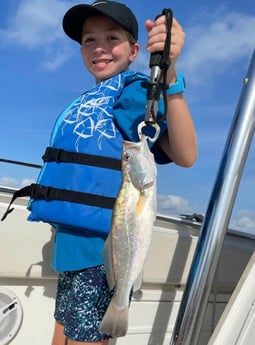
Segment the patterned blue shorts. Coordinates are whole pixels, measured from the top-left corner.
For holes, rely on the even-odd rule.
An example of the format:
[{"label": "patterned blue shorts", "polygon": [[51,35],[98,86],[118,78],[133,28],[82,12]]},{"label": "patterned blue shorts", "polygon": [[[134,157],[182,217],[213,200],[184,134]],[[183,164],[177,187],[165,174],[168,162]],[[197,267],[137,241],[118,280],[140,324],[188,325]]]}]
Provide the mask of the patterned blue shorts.
[{"label": "patterned blue shorts", "polygon": [[64,333],[69,339],[82,342],[98,342],[109,338],[109,336],[99,332],[99,325],[110,302],[114,291],[110,292],[108,286],[103,265],[90,268],[81,271],[60,273],[58,281],[55,312],[54,316],[57,321],[64,325]]}]

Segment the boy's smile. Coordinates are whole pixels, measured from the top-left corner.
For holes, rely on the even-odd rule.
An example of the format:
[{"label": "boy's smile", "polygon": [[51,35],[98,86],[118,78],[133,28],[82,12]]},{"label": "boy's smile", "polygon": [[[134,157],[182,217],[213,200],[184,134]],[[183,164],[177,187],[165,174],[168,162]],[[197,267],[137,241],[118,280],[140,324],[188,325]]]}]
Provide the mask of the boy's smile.
[{"label": "boy's smile", "polygon": [[103,68],[108,64],[112,62],[112,59],[102,59],[98,58],[100,59],[95,59],[93,62],[94,65],[96,65],[96,68]]}]

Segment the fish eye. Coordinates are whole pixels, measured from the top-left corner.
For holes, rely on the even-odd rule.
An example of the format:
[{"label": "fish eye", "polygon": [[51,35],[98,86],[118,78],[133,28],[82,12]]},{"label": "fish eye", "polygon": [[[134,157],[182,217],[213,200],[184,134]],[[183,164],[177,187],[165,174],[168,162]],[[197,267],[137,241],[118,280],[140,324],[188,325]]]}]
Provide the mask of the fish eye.
[{"label": "fish eye", "polygon": [[126,151],[124,155],[126,161],[128,161],[132,158],[132,154],[131,153]]}]

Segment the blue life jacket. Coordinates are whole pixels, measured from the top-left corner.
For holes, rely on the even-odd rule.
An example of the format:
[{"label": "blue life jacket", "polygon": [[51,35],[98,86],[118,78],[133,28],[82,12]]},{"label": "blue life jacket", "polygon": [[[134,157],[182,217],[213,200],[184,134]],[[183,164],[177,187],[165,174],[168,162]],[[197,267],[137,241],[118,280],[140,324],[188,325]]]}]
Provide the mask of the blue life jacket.
[{"label": "blue life jacket", "polygon": [[143,81],[148,80],[147,76],[130,71],[126,71],[98,84],[73,101],[59,116],[53,129],[50,144],[43,157],[44,163],[36,183],[26,187],[26,191],[16,196],[29,195],[31,198],[27,208],[30,210],[29,221],[41,221],[57,225],[105,234],[109,233],[111,225],[112,210],[121,185],[122,178],[121,169],[121,155],[123,139],[123,135],[116,124],[113,109],[115,103],[121,94],[126,84],[139,80]]}]

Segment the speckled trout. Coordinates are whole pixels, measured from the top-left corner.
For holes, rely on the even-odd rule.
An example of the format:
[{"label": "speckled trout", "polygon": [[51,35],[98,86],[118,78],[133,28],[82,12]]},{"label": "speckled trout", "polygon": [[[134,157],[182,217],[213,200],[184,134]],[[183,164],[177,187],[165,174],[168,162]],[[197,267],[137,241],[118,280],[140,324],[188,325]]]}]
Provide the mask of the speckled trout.
[{"label": "speckled trout", "polygon": [[100,325],[100,332],[108,334],[117,337],[126,335],[128,328],[128,312],[131,292],[136,290],[136,283],[141,276],[144,264],[147,257],[150,246],[153,225],[156,215],[156,167],[153,154],[150,152],[146,137],[142,134],[140,142],[134,142],[124,141],[122,153],[122,185],[114,206],[112,220],[112,227],[104,248],[103,254],[106,273],[110,289],[115,287],[114,294],[112,299]]}]

